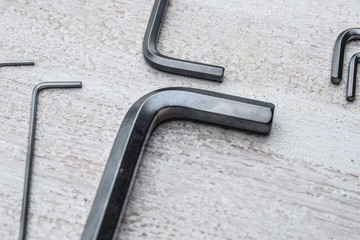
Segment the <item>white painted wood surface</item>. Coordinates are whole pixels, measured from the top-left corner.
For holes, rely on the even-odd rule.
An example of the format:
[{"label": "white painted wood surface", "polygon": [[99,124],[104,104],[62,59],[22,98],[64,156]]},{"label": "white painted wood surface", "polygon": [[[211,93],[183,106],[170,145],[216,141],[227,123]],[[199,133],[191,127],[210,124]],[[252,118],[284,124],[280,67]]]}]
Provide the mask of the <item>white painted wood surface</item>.
[{"label": "white painted wood surface", "polygon": [[[79,239],[85,223],[117,131],[128,108],[141,96],[155,89],[172,86],[187,86],[273,102],[276,106],[273,130],[269,136],[260,136],[229,129],[183,121],[176,121],[164,124],[155,131],[147,147],[120,233],[119,239],[317,239],[360,239],[360,99],[351,104],[345,101],[345,80],[338,87],[330,84],[330,70],[333,46],[337,35],[346,28],[360,26],[359,1],[311,1],[253,0],[249,1],[221,0],[171,0],[159,40],[159,51],[172,56],[226,66],[224,82],[220,84],[169,74],[153,69],[144,61],[141,48],[143,36],[153,4],[152,0],[81,1],[65,0],[52,1],[40,0],[1,0],[0,5],[0,59],[35,59],[35,67],[7,67],[0,70],[0,239],[16,239],[18,234],[26,152],[31,92],[34,85],[42,81],[59,80],[81,80],[85,86],[80,90],[48,90],[41,93],[39,102],[34,171],[31,198],[28,239]],[[360,50],[360,42],[352,42],[347,49],[344,75],[347,76],[347,62],[351,55]]]}]

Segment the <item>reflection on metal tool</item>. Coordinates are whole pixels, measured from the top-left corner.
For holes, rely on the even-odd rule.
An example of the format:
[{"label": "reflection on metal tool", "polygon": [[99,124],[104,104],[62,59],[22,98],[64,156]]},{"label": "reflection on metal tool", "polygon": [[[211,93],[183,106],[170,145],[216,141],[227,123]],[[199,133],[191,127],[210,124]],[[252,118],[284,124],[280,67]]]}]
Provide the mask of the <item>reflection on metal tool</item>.
[{"label": "reflection on metal tool", "polygon": [[193,120],[264,134],[268,134],[271,129],[275,105],[269,103],[248,99],[212,92],[196,89],[178,87],[162,89],[152,92],[139,99],[128,111],[119,130],[112,149],[91,210],[82,236],[82,240],[97,239],[112,239],[117,225],[123,214],[130,195],[130,191],[140,163],[142,152],[147,141],[155,127],[165,121],[177,119]]},{"label": "reflection on metal tool", "polygon": [[158,52],[156,48],[156,44],[162,23],[163,17],[164,17],[169,0],[155,0],[155,1],[148,24],[145,35],[143,41],[143,54],[145,59],[151,66],[160,70],[181,75],[193,77],[201,78],[214,81],[221,82],[224,74],[224,67],[194,62],[178,59],[173,58],[165,56]]},{"label": "reflection on metal tool", "polygon": [[43,82],[36,85],[33,90],[32,97],[30,116],[29,138],[28,141],[27,155],[25,173],[24,187],[23,196],[21,218],[20,227],[19,240],[24,240],[26,237],[27,221],[27,217],[29,205],[31,178],[32,169],[33,155],[35,140],[36,117],[37,107],[37,101],[39,93],[42,90],[52,88],[81,88],[83,84],[79,81],[57,81],[55,82]]}]

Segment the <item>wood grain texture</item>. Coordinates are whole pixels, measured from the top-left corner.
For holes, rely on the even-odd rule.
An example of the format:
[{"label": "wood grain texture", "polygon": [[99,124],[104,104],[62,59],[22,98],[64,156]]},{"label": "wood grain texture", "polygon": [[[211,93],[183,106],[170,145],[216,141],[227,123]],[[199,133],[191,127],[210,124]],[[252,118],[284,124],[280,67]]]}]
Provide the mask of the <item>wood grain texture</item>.
[{"label": "wood grain texture", "polygon": [[[330,84],[330,71],[333,46],[337,36],[343,29],[360,26],[358,1],[310,1],[254,0],[248,1],[222,0],[171,0],[158,43],[160,51],[171,56],[225,66],[225,78],[221,84],[164,73],[150,67],[143,58],[141,49],[143,37],[153,2],[146,0],[87,1],[60,0],[56,1],[2,0],[0,4],[0,59],[35,59],[35,67],[5,67],[0,69],[0,239],[16,239],[18,234],[28,131],[31,92],[34,85],[42,81],[59,80],[82,80],[84,88],[71,90],[46,90],[40,94],[28,235],[28,239],[79,239],[85,223],[117,131],[127,110],[138,98],[155,89],[172,86],[193,87],[271,102],[276,105],[273,130],[269,136],[260,136],[214,126],[182,121],[176,121],[164,124],[155,131],[147,147],[118,239],[327,239],[360,239],[360,149],[360,99],[350,104],[345,99],[345,80],[338,86]],[[350,56],[360,49],[360,41],[349,43],[345,57],[344,80]]]}]

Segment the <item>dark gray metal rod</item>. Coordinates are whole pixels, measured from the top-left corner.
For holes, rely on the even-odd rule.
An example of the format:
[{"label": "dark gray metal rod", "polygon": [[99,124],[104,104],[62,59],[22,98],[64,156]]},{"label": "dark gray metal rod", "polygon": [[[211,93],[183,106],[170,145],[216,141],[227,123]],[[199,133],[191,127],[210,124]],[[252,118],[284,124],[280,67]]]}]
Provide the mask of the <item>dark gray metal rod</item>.
[{"label": "dark gray metal rod", "polygon": [[14,61],[4,61],[0,62],[0,67],[7,66],[33,66],[35,64],[33,60],[18,60]]},{"label": "dark gray metal rod", "polygon": [[30,116],[29,131],[29,135],[27,153],[25,172],[24,186],[21,217],[20,227],[19,240],[23,240],[26,238],[27,220],[30,196],[31,177],[32,171],[33,155],[35,140],[36,119],[37,105],[37,101],[39,93],[41,90],[53,88],[82,88],[82,81],[57,81],[55,82],[43,82],[36,85],[33,90],[32,97]]},{"label": "dark gray metal rod", "polygon": [[353,101],[355,100],[356,88],[357,69],[357,66],[360,61],[360,52],[358,53],[353,55],[351,59],[350,59],[348,75],[347,94],[347,100],[349,101]]},{"label": "dark gray metal rod", "polygon": [[345,49],[346,45],[349,41],[356,40],[360,40],[360,28],[350,28],[340,33],[337,39],[335,44],[332,63],[331,78],[331,82],[334,84],[338,84],[340,83],[342,79],[342,75],[344,58]]},{"label": "dark gray metal rod", "polygon": [[141,98],[130,108],[125,117],[118,132],[106,166],[81,239],[85,240],[98,239],[112,239],[116,227],[124,212],[137,171],[144,147],[154,128],[163,122],[175,119],[183,119],[199,121],[268,135],[271,129],[275,105],[269,103],[243,98],[212,92],[196,89],[178,87],[161,89],[150,93]]},{"label": "dark gray metal rod", "polygon": [[155,1],[148,24],[145,35],[143,41],[143,54],[145,59],[151,66],[160,70],[181,75],[193,77],[201,78],[214,81],[221,82],[224,74],[224,68],[220,66],[211,65],[183,60],[169,57],[165,56],[158,52],[156,48],[156,44],[162,23],[163,17],[164,17],[169,0],[155,0]]}]

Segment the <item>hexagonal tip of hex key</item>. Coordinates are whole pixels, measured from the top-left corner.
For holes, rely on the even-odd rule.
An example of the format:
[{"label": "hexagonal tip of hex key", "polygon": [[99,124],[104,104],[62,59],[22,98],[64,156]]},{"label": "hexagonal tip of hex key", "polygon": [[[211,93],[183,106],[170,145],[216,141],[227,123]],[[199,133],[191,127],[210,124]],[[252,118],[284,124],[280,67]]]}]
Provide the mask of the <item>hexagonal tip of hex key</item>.
[{"label": "hexagonal tip of hex key", "polygon": [[168,2],[168,0],[155,0],[155,1],[148,24],[145,35],[143,41],[143,54],[145,59],[151,66],[160,70],[176,74],[199,78],[220,82],[221,82],[224,74],[224,67],[213,65],[201,63],[178,59],[166,56],[159,53],[156,48],[156,44],[157,40],[160,30],[163,18],[165,14]]}]

